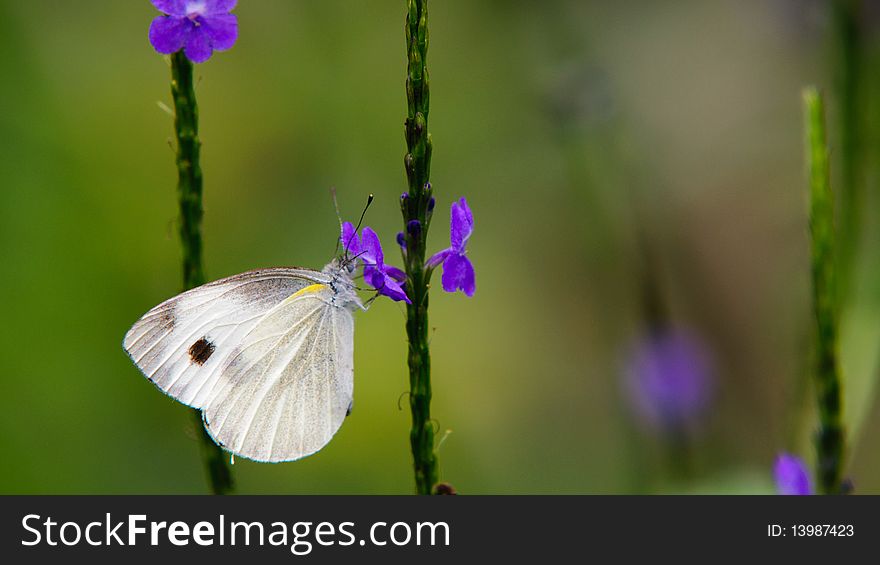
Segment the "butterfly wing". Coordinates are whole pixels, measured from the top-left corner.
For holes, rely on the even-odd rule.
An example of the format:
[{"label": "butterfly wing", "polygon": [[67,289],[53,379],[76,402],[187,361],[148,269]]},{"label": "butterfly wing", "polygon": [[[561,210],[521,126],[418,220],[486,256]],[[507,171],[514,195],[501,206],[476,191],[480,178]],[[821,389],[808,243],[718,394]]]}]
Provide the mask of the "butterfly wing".
[{"label": "butterfly wing", "polygon": [[208,401],[203,414],[205,426],[216,441],[232,452],[254,460],[273,462],[296,460],[316,452],[326,445],[342,424],[351,405],[353,392],[353,318],[351,312],[333,301],[334,293],[329,286],[321,284],[308,287],[289,298],[263,318],[246,337],[222,369],[221,383]]},{"label": "butterfly wing", "polygon": [[183,293],[151,309],[126,334],[123,345],[134,362],[158,388],[182,403],[202,410],[206,428],[217,443],[238,455],[258,461],[291,461],[314,453],[326,445],[344,421],[353,399],[353,317],[346,304],[361,305],[355,296],[340,297],[331,285],[331,277],[325,273],[301,269],[280,268],[252,271],[210,283]]},{"label": "butterfly wing", "polygon": [[326,274],[304,269],[274,268],[251,271],[216,281],[179,294],[152,309],[133,325],[124,338],[123,346],[135,364],[158,388],[179,401],[195,408],[202,408],[218,383],[222,368],[237,346],[267,313],[296,292],[313,284],[325,282]]}]

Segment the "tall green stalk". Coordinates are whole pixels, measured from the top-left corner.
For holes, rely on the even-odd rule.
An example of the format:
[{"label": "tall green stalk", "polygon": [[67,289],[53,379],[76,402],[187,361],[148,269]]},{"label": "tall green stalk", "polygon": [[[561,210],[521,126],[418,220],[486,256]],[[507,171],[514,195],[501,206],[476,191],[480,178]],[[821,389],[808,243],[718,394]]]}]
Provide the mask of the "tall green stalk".
[{"label": "tall green stalk", "polygon": [[[177,145],[178,190],[180,214],[180,234],[183,253],[183,284],[184,291],[206,283],[202,263],[202,245],[201,226],[203,214],[202,201],[202,175],[199,162],[200,146],[198,135],[198,109],[193,84],[193,65],[181,51],[171,55],[172,81],[171,85],[175,114],[175,129]],[[213,442],[203,425],[200,411],[193,411],[198,434],[202,444],[202,451],[213,494],[225,494],[232,491],[233,483],[223,450]]]},{"label": "tall green stalk", "polygon": [[428,132],[429,84],[426,62],[428,45],[427,0],[407,0],[406,39],[408,57],[406,87],[408,110],[405,126],[407,153],[404,160],[409,190],[401,200],[406,247],[405,262],[408,295],[412,303],[407,306],[408,365],[410,376],[410,403],[412,418],[410,437],[417,494],[431,494],[438,478],[438,464],[434,446],[434,429],[430,414],[431,392],[428,328],[428,296],[430,272],[425,269],[426,243],[432,208],[432,190],[429,180],[431,153],[431,138]]},{"label": "tall green stalk", "polygon": [[816,89],[811,87],[803,91],[805,118],[806,158],[808,170],[809,186],[813,305],[816,324],[816,362],[814,379],[819,411],[819,428],[816,439],[817,457],[817,480],[820,490],[826,494],[840,493],[845,451],[845,440],[838,347],[839,298],[836,294],[834,207],[834,195],[830,186],[829,162],[825,128],[825,113],[822,98]]},{"label": "tall green stalk", "polygon": [[864,118],[863,98],[865,89],[863,67],[863,39],[859,24],[861,0],[832,0],[832,16],[834,32],[832,66],[835,84],[835,94],[837,121],[839,129],[841,171],[839,252],[837,256],[841,278],[838,289],[844,299],[849,292],[862,226],[862,208],[865,202],[865,194],[862,144],[864,137],[862,122]]}]

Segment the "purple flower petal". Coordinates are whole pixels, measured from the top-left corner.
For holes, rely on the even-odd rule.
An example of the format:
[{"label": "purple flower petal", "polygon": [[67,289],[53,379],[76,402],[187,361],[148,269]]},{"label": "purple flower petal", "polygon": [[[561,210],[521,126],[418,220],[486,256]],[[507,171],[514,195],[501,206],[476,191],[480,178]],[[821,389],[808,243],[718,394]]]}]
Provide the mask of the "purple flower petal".
[{"label": "purple flower petal", "polygon": [[405,272],[393,266],[387,265],[385,267],[385,273],[393,279],[399,282],[405,282],[407,277]]},{"label": "purple flower petal", "polygon": [[192,31],[195,26],[192,22],[184,18],[177,18],[166,16],[157,16],[152,22],[149,31],[149,39],[151,44],[157,52],[164,54],[171,54],[176,52],[183,48],[191,34]]},{"label": "purple flower petal", "polygon": [[466,256],[457,254],[450,254],[443,263],[442,286],[446,292],[454,292],[461,289],[465,295],[470,297],[474,295],[475,291],[475,274],[473,266]]},{"label": "purple flower petal", "polygon": [[366,281],[377,290],[381,290],[385,285],[385,274],[379,269],[369,267],[365,267],[364,272],[364,280]]},{"label": "purple flower petal", "polygon": [[213,50],[222,51],[230,49],[235,43],[238,35],[237,22],[237,16],[230,14],[219,14],[200,18],[200,25],[210,39]]},{"label": "purple flower petal", "polygon": [[[221,14],[225,14],[233,10],[237,4],[237,0],[203,0],[200,4],[204,4],[204,9],[200,12],[205,15],[212,16]],[[196,4],[200,2],[190,1],[189,4]]]},{"label": "purple flower petal", "polygon": [[386,274],[384,275],[377,271],[376,274],[383,277],[383,281],[375,281],[381,283],[378,285],[374,285],[379,293],[379,294],[387,296],[395,301],[403,301],[409,304],[412,303],[399,283]]},{"label": "purple flower petal", "polygon": [[450,237],[452,248],[457,252],[462,253],[468,240],[473,230],[473,216],[463,196],[459,201],[452,204],[451,213],[451,222]]},{"label": "purple flower petal", "polygon": [[362,258],[365,263],[378,267],[380,271],[384,263],[384,257],[380,241],[376,233],[369,227],[364,227],[362,231]]},{"label": "purple flower petal", "polygon": [[786,495],[809,495],[813,494],[813,490],[810,480],[809,473],[803,461],[797,457],[786,453],[782,453],[777,458],[774,467],[775,480],[779,494]]},{"label": "purple flower petal", "polygon": [[377,269],[372,269],[368,274],[365,270],[365,278],[369,284],[375,288],[380,295],[384,295],[396,301],[403,301],[410,303],[409,299],[406,295],[399,283],[392,278],[386,273]]},{"label": "purple flower petal", "polygon": [[200,27],[196,27],[189,36],[184,48],[184,52],[188,59],[194,63],[202,63],[207,61],[211,56],[213,52],[209,35]]},{"label": "purple flower petal", "polygon": [[363,279],[375,289],[377,289],[384,285],[384,274],[382,270],[365,264],[363,268]]},{"label": "purple flower petal", "polygon": [[444,262],[447,258],[454,251],[450,248],[447,248],[431,256],[426,263],[426,268],[435,268]]},{"label": "purple flower petal", "polygon": [[361,250],[360,242],[354,226],[351,222],[344,222],[342,226],[340,240],[343,246],[343,251],[351,256],[357,256]]},{"label": "purple flower petal", "polygon": [[151,0],[152,4],[156,7],[156,9],[166,14],[176,16],[186,16],[185,0]]}]

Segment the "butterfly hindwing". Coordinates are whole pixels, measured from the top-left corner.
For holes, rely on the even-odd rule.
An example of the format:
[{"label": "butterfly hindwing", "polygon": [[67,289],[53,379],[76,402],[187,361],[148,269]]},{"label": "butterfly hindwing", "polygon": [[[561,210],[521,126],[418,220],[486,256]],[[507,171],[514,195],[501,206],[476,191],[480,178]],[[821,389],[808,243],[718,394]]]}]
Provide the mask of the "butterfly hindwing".
[{"label": "butterfly hindwing", "polygon": [[231,451],[258,461],[292,461],[314,453],[327,444],[342,424],[352,400],[353,386],[353,318],[351,312],[332,303],[333,293],[328,285],[313,285],[274,309],[254,327],[223,367],[221,383],[204,409],[205,425],[216,441]]}]

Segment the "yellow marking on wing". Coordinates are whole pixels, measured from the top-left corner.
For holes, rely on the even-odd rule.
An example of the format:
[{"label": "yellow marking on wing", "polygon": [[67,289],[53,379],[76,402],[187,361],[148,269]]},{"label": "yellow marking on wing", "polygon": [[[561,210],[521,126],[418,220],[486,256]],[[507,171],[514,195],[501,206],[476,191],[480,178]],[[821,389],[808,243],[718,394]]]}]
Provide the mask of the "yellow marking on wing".
[{"label": "yellow marking on wing", "polygon": [[308,286],[301,289],[290,296],[286,301],[289,301],[295,299],[300,296],[307,294],[312,294],[320,292],[329,287],[324,284],[313,284]]}]

